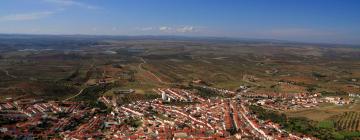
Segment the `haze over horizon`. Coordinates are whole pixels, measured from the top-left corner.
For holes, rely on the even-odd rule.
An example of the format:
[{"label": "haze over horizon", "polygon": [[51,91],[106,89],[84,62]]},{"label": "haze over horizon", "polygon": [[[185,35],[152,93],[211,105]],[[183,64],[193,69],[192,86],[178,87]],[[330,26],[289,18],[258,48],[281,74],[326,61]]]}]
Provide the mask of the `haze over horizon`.
[{"label": "haze over horizon", "polygon": [[192,36],[211,36],[240,38],[273,39],[306,42],[360,44],[360,2],[355,0],[340,1],[338,0],[314,0],[291,1],[274,0],[270,1],[264,0],[241,0],[237,1],[231,0],[138,0],[107,0],[105,1],[95,0],[2,0],[0,6],[0,33],[33,34],[77,34],[100,35],[169,35]]}]

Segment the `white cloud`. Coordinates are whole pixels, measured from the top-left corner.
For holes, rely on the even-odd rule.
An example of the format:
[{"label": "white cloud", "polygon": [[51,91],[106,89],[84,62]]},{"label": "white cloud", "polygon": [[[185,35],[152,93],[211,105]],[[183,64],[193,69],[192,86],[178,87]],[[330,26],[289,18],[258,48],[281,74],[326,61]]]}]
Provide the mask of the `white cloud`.
[{"label": "white cloud", "polygon": [[65,5],[76,5],[79,3],[72,0],[44,0],[44,1],[58,4]]},{"label": "white cloud", "polygon": [[186,33],[190,33],[199,31],[199,28],[198,27],[190,26],[161,26],[157,27],[136,27],[135,29],[139,31],[146,32],[150,32],[150,31],[154,32],[171,33],[175,34],[179,33],[180,34]]},{"label": "white cloud", "polygon": [[193,26],[187,26],[173,27],[165,26],[161,26],[160,28],[159,26],[159,31],[163,32],[178,33],[186,33],[195,32],[197,31],[195,27]]},{"label": "white cloud", "polygon": [[194,32],[195,30],[196,29],[192,26],[186,26],[182,27],[177,28],[177,30],[176,31],[181,33]]},{"label": "white cloud", "polygon": [[90,9],[99,9],[99,7],[91,5],[77,1],[73,0],[45,0],[43,1],[57,4],[64,6],[76,6],[85,8]]},{"label": "white cloud", "polygon": [[156,28],[152,27],[136,27],[135,29],[139,31],[144,31],[142,32],[151,31],[155,29]]},{"label": "white cloud", "polygon": [[19,21],[34,20],[44,18],[49,16],[55,13],[50,11],[49,11],[46,11],[42,12],[36,12],[30,13],[18,14],[14,14],[10,15],[0,16],[0,21]]},{"label": "white cloud", "polygon": [[167,26],[163,26],[159,27],[159,30],[163,32],[168,32],[172,31],[172,28]]}]

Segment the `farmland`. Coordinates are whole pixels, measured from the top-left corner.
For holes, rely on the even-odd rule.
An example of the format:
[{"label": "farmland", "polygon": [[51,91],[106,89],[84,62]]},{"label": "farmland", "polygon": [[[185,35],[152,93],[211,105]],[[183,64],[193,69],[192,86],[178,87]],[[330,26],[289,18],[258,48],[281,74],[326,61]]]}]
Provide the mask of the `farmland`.
[{"label": "farmland", "polygon": [[346,112],[342,114],[338,116],[338,117],[335,121],[335,126],[338,130],[355,131],[360,131],[360,112]]},{"label": "farmland", "polygon": [[[41,96],[49,94],[53,97],[53,92],[44,93],[42,82],[57,83],[54,85],[67,85],[73,89],[67,94],[57,95],[66,97],[77,92],[85,84],[91,84],[102,79],[112,81],[116,81],[119,86],[138,89],[138,91],[149,91],[155,87],[161,87],[170,83],[187,85],[191,81],[199,79],[215,87],[224,88],[235,90],[241,85],[248,85],[260,92],[285,92],[289,93],[304,92],[308,90],[315,92],[326,92],[340,94],[359,91],[360,68],[359,57],[360,50],[351,46],[343,47],[332,45],[327,46],[312,44],[279,43],[228,41],[200,39],[189,40],[183,39],[174,40],[153,38],[145,39],[133,39],[129,40],[113,37],[94,38],[90,37],[79,37],[80,42],[67,37],[61,38],[36,36],[32,46],[24,46],[26,39],[15,39],[19,44],[12,44],[12,49],[5,49],[8,44],[3,40],[0,63],[1,67],[0,76],[2,80],[0,82],[2,98],[8,97],[33,93]],[[32,89],[27,89],[25,85],[32,84]],[[291,84],[278,84],[279,81],[284,81]],[[43,41],[41,46],[36,44]],[[60,47],[69,45],[73,47]]]},{"label": "farmland", "polygon": [[[162,87],[171,84],[186,84],[199,79],[215,87],[224,88],[235,90],[241,85],[249,85],[255,90],[261,92],[291,93],[311,91],[341,94],[359,91],[360,67],[359,59],[360,50],[351,46],[347,47],[332,45],[327,46],[312,44],[279,43],[228,41],[199,39],[191,40],[174,40],[153,38],[128,40],[114,37],[92,38],[80,37],[79,42],[67,37],[61,38],[36,36],[32,46],[24,46],[26,39],[12,39],[19,44],[11,44],[13,49],[6,49],[10,45],[3,40],[0,63],[1,67],[0,76],[0,92],[3,99],[10,96],[19,97],[29,95],[35,95],[53,97],[66,98],[78,92],[82,85],[93,84],[100,80],[111,81],[116,81],[118,86],[137,89],[139,91],[147,92],[156,87]],[[52,83],[57,86],[64,85],[69,88],[67,94],[56,95],[51,91],[44,92],[46,85],[42,82]],[[290,84],[278,84],[279,81],[284,81]],[[42,41],[42,45],[36,45]]]}]

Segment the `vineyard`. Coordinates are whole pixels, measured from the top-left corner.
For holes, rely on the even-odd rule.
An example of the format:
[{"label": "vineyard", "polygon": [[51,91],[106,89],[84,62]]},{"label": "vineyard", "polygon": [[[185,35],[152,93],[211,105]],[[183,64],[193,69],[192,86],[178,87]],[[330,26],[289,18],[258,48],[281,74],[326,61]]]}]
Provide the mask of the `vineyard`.
[{"label": "vineyard", "polygon": [[345,113],[339,116],[335,121],[335,126],[338,130],[355,131],[360,131],[360,112],[345,112]]}]

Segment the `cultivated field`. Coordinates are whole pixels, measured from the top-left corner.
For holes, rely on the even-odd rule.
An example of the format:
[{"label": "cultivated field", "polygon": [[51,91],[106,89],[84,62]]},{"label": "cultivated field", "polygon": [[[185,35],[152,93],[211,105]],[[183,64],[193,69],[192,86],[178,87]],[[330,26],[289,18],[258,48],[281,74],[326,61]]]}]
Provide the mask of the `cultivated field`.
[{"label": "cultivated field", "polygon": [[356,131],[360,131],[360,112],[345,112],[337,117],[337,119],[335,119],[335,127],[339,130]]}]

